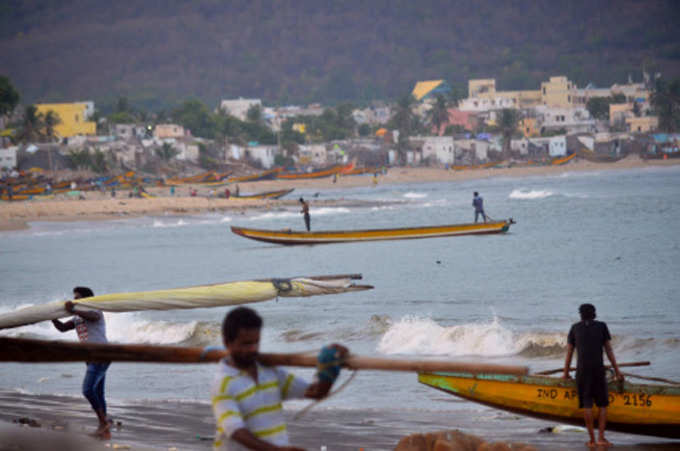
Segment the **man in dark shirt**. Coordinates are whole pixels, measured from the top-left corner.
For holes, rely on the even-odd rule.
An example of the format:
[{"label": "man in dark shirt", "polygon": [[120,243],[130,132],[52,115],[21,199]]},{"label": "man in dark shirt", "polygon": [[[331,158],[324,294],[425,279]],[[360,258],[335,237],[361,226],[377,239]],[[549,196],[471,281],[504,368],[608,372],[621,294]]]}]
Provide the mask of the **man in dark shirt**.
[{"label": "man in dark shirt", "polygon": [[477,223],[479,214],[481,215],[485,223],[487,222],[487,218],[484,211],[483,202],[483,197],[479,196],[478,192],[474,192],[473,197],[472,205],[475,210],[475,223]]},{"label": "man in dark shirt", "polygon": [[309,205],[307,201],[306,201],[301,197],[299,200],[302,206],[302,208],[301,212],[304,216],[304,220],[306,228],[306,229],[309,233],[310,229],[310,220]]},{"label": "man in dark shirt", "polygon": [[[620,372],[610,343],[611,337],[606,323],[595,320],[596,310],[592,304],[582,304],[579,308],[581,321],[572,325],[568,335],[568,341],[563,378],[568,379],[574,349],[577,349],[577,358],[576,381],[579,400],[579,408],[584,408],[584,419],[590,438],[588,447],[603,446],[611,445],[605,438],[605,433],[608,399],[607,381],[603,361],[602,350],[604,349],[615,371],[617,380],[623,381],[623,376]],[[598,440],[595,442],[593,413],[592,412],[593,402],[599,407],[598,428]]]}]

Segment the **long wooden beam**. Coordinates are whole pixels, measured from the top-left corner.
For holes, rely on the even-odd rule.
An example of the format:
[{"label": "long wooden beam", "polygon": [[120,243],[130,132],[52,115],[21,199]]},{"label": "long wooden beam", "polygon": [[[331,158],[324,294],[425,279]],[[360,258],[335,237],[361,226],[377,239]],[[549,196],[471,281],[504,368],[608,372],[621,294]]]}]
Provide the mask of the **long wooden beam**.
[{"label": "long wooden beam", "polygon": [[[225,349],[127,344],[93,344],[58,341],[52,341],[18,338],[0,337],[0,361],[9,362],[39,363],[89,361],[119,361],[157,363],[204,363],[215,362],[229,354]],[[344,367],[351,369],[393,371],[418,372],[448,372],[493,373],[519,375],[528,375],[528,368],[524,366],[501,365],[485,363],[432,360],[393,359],[357,356],[350,355],[345,362]],[[316,356],[307,354],[284,353],[280,354],[263,353],[258,357],[261,363],[270,366],[316,367],[317,361]]]}]

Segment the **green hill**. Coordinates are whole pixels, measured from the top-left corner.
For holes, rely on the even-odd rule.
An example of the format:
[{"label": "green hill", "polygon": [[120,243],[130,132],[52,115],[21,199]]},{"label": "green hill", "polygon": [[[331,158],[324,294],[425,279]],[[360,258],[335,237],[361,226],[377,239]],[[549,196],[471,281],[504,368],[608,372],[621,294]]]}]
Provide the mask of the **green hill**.
[{"label": "green hill", "polygon": [[132,103],[149,108],[164,107],[189,97],[197,97],[214,107],[222,97],[261,97],[266,103],[361,101],[395,98],[410,90],[416,80],[444,78],[464,90],[468,78],[495,77],[500,89],[535,89],[550,75],[566,74],[581,87],[590,81],[601,86],[626,81],[631,73],[639,81],[642,67],[669,77],[680,76],[679,1],[632,0],[508,1],[470,0],[385,0],[320,2],[316,0],[122,0],[3,0],[0,4],[0,72],[8,75],[28,102],[94,99],[101,107],[119,96],[127,96]]}]

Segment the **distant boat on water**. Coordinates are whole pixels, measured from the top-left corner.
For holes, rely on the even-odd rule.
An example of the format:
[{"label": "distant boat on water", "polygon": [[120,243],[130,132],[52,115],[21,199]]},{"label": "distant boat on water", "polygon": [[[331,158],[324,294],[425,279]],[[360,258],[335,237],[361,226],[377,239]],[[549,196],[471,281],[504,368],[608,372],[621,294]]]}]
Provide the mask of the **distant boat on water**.
[{"label": "distant boat on water", "polygon": [[413,239],[503,233],[509,230],[510,225],[515,223],[511,218],[507,220],[483,223],[473,223],[446,225],[385,229],[344,230],[330,231],[297,231],[289,229],[277,230],[254,229],[235,226],[230,227],[233,233],[254,240],[287,245],[322,244],[350,242]]}]

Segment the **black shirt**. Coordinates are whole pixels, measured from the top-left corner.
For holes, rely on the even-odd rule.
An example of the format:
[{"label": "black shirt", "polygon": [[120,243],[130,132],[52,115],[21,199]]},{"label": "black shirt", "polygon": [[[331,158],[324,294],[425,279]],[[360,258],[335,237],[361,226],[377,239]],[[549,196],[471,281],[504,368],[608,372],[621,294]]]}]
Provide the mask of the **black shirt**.
[{"label": "black shirt", "polygon": [[588,369],[598,369],[603,368],[603,347],[606,342],[612,340],[606,323],[594,320],[586,320],[573,324],[568,335],[568,343],[575,347],[578,355],[577,362],[577,367],[579,370]]}]

